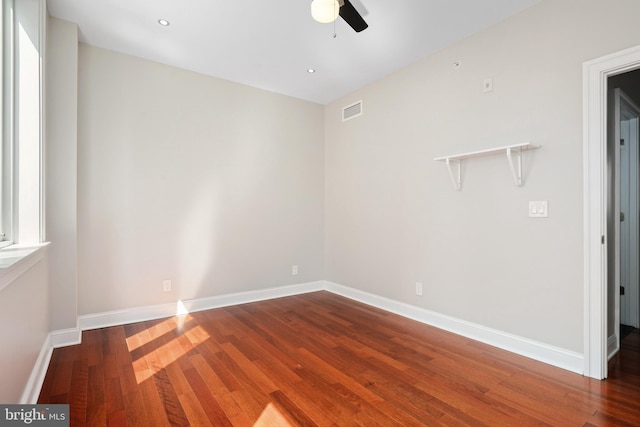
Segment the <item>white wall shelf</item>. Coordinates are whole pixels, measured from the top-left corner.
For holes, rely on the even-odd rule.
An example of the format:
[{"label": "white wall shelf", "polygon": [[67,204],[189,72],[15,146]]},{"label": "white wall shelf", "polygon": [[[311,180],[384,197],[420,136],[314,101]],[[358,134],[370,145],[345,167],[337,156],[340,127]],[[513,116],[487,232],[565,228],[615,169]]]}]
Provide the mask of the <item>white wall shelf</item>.
[{"label": "white wall shelf", "polygon": [[534,145],[528,142],[523,143],[471,152],[444,156],[435,158],[434,160],[445,162],[455,190],[460,191],[462,187],[461,172],[461,166],[462,160],[478,157],[505,153],[511,171],[516,185],[521,187],[523,183],[522,174],[522,152],[529,150],[540,148],[540,146]]}]

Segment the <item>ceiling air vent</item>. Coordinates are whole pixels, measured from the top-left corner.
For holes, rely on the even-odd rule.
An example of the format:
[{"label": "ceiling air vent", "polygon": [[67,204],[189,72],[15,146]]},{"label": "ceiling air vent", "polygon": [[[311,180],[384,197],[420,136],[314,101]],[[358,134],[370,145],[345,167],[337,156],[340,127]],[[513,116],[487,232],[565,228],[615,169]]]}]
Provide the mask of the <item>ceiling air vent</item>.
[{"label": "ceiling air vent", "polygon": [[342,108],[342,121],[346,121],[360,116],[363,114],[362,101],[358,101],[358,102],[351,104]]}]

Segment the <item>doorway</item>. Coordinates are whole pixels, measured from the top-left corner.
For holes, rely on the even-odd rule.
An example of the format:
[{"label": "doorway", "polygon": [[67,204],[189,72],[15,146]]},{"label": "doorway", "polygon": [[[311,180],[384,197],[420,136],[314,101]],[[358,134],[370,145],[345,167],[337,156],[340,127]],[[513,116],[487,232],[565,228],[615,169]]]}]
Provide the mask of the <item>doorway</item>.
[{"label": "doorway", "polygon": [[639,165],[640,109],[634,100],[640,98],[640,69],[608,78],[608,103],[607,174],[608,179],[607,198],[607,232],[609,239],[607,254],[607,294],[608,298],[607,335],[607,360],[611,359],[620,349],[621,341],[627,334],[640,325],[640,284],[639,271],[640,259],[639,250],[640,232],[639,228],[640,214],[639,206],[640,188]]},{"label": "doorway", "polygon": [[583,160],[584,182],[583,188],[584,220],[584,375],[598,379],[607,378],[608,346],[610,319],[616,312],[608,307],[616,301],[609,294],[608,247],[617,243],[608,230],[607,212],[610,177],[607,176],[607,132],[610,127],[607,122],[608,78],[640,69],[640,46],[632,48],[586,62],[583,67],[583,98],[584,102],[583,117]]}]

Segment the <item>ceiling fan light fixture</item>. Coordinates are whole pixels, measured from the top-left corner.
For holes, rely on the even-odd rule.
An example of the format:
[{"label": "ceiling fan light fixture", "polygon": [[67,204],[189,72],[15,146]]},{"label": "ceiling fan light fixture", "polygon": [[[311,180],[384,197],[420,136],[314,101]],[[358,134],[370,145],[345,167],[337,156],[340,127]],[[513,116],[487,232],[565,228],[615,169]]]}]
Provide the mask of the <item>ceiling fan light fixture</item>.
[{"label": "ceiling fan light fixture", "polygon": [[317,22],[324,23],[328,23],[332,22],[336,20],[339,14],[340,5],[337,0],[312,0],[311,7],[311,12],[312,16]]}]

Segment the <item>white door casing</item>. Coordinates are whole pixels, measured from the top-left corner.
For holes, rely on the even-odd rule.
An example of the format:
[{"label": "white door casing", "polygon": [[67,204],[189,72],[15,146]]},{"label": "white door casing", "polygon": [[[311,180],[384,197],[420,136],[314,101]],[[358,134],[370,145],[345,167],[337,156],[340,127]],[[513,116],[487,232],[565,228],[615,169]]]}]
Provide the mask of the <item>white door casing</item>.
[{"label": "white door casing", "polygon": [[612,76],[640,68],[640,46],[589,61],[583,64],[583,155],[584,271],[584,375],[599,379],[607,378],[607,267],[606,258],[607,250],[606,216],[607,187],[606,164],[607,118],[607,79]]}]

